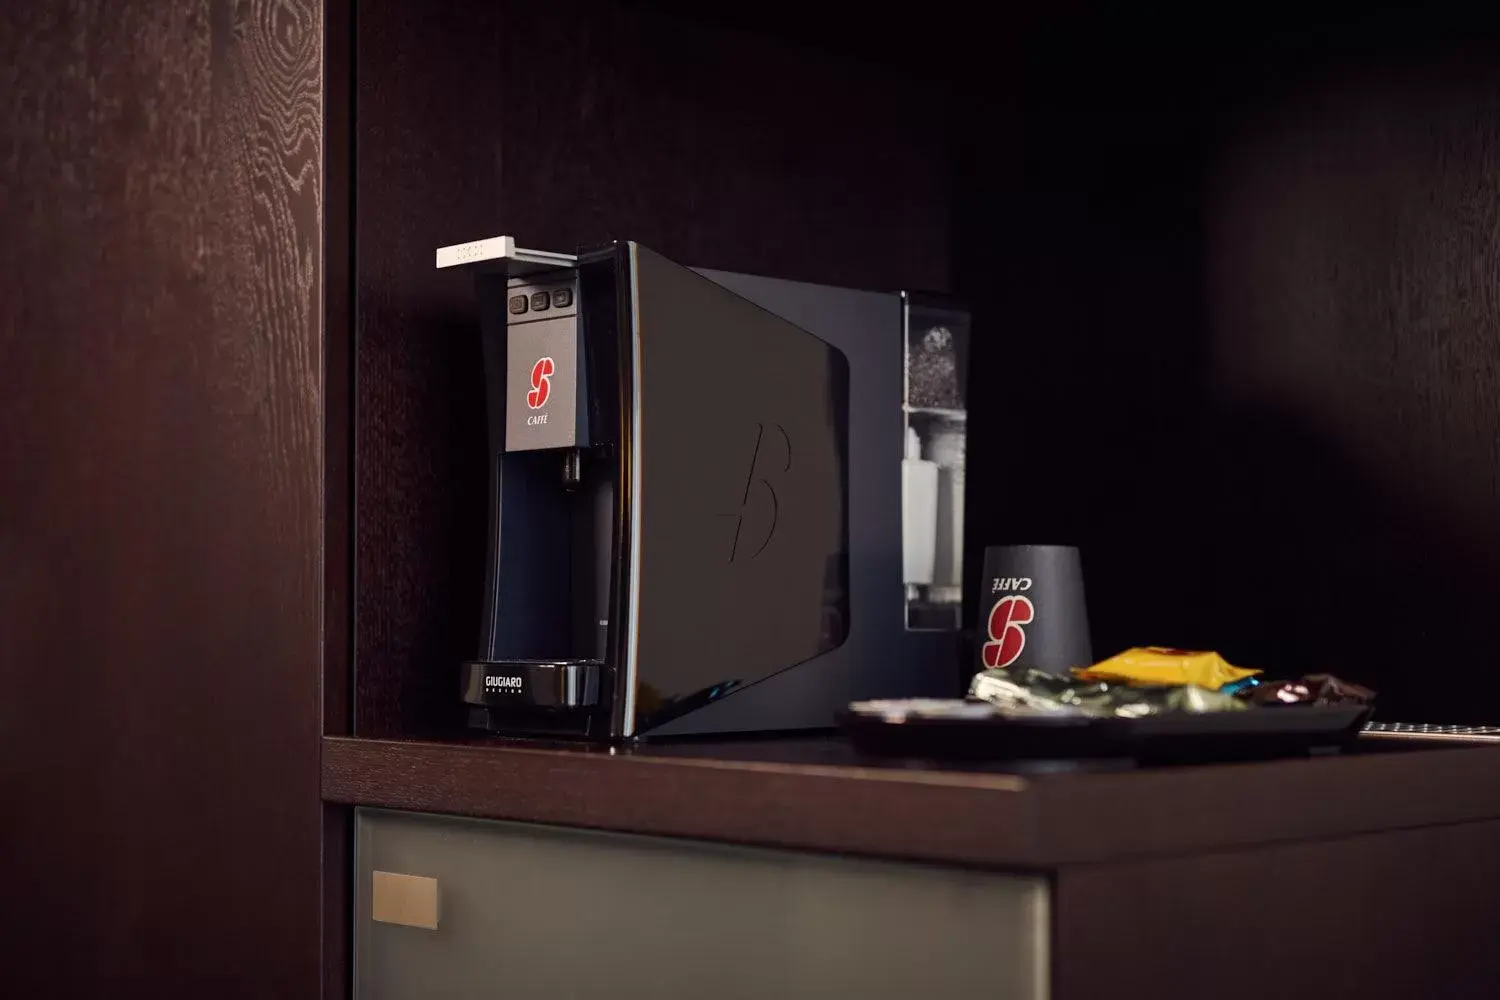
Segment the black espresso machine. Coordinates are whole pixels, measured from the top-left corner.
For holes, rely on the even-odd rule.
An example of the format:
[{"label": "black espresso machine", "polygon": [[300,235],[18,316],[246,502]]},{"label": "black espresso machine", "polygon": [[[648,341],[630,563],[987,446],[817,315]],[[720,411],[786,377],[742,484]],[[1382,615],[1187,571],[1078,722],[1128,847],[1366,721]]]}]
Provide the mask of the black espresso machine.
[{"label": "black espresso machine", "polygon": [[[908,405],[908,343],[914,307],[937,330],[968,329],[964,313],[911,299],[744,275],[693,271],[630,241],[571,254],[526,250],[504,236],[437,250],[437,267],[472,271],[479,303],[491,462],[487,580],[479,658],[462,665],[462,693],[471,726],[499,733],[565,735],[604,740],[825,728],[849,701],[864,698],[952,694],[957,687],[962,495],[962,412],[953,406],[928,408],[959,428],[958,446],[924,425],[942,456],[928,461],[914,444],[925,409]],[[922,493],[914,529],[903,512],[903,475],[916,463],[914,482],[948,484]],[[924,344],[950,343],[929,332]]]}]

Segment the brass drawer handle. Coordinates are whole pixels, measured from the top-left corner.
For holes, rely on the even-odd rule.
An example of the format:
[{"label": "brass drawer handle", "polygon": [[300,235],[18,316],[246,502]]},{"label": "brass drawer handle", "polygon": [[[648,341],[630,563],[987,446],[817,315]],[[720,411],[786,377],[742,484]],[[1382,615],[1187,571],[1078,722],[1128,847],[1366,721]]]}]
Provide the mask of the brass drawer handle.
[{"label": "brass drawer handle", "polygon": [[381,871],[372,872],[372,919],[377,922],[435,930],[438,928],[438,881],[434,878]]}]

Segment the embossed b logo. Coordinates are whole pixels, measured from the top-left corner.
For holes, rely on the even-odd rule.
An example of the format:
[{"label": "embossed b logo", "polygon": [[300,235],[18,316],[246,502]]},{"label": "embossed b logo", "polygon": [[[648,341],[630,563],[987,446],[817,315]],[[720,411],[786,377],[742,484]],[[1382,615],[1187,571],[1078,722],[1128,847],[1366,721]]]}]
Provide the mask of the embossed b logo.
[{"label": "embossed b logo", "polygon": [[757,423],[755,427],[753,448],[740,497],[739,509],[731,513],[721,513],[716,516],[735,519],[734,529],[729,552],[729,562],[752,560],[766,550],[774,534],[780,511],[780,501],[771,478],[783,477],[791,468],[791,442],[785,428],[777,423]]}]

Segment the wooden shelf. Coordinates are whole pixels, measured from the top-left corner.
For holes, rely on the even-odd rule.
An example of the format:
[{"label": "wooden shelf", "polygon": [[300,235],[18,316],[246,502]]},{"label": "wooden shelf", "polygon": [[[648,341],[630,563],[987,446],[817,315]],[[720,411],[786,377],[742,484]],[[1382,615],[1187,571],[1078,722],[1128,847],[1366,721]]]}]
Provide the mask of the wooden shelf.
[{"label": "wooden shelf", "polygon": [[1398,750],[1372,741],[1358,753],[1319,759],[1129,771],[1026,775],[857,764],[838,741],[779,745],[772,743],[610,750],[505,742],[437,743],[328,737],[323,740],[322,797],[331,802],[984,867],[1027,869],[1181,854],[1500,818],[1500,748]]}]

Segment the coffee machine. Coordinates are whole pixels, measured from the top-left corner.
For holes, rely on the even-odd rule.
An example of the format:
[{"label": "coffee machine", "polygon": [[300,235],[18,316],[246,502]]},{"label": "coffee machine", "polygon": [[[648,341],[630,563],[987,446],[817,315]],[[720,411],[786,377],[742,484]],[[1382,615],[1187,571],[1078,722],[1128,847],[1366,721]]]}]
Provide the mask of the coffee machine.
[{"label": "coffee machine", "polygon": [[526,250],[504,236],[438,249],[437,267],[472,271],[479,306],[490,456],[488,567],[479,656],[460,668],[470,725],[492,732],[611,740],[823,728],[851,699],[954,694],[959,660],[957,629],[912,627],[904,608],[902,470],[910,435],[905,403],[904,297],[687,268],[631,241],[570,253]]}]

